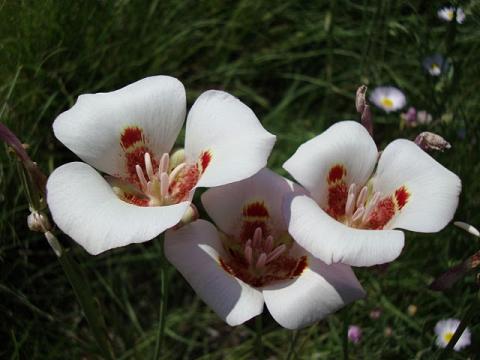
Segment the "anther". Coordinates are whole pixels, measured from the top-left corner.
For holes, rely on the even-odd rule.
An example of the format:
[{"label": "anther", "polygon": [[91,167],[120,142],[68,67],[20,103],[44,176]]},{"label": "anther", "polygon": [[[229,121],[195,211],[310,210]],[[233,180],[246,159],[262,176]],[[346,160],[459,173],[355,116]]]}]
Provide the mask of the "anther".
[{"label": "anther", "polygon": [[355,212],[352,217],[352,222],[355,222],[361,219],[365,211],[365,208],[362,206],[360,206]]},{"label": "anther", "polygon": [[252,247],[254,248],[258,248],[260,244],[260,242],[262,238],[262,229],[261,227],[257,227],[254,232],[252,243]]},{"label": "anther", "polygon": [[265,252],[268,253],[273,249],[273,245],[274,239],[272,235],[270,235],[265,239],[264,248]]},{"label": "anther", "polygon": [[163,173],[168,171],[169,165],[169,155],[168,153],[164,153],[161,158],[159,164],[159,174]]},{"label": "anther", "polygon": [[367,197],[367,193],[368,189],[367,186],[364,186],[361,190],[358,196],[356,204],[357,208],[365,203],[365,201]]},{"label": "anther", "polygon": [[244,252],[245,258],[248,264],[251,265],[253,262],[253,249],[252,251],[251,242],[249,245],[248,241],[245,247]]},{"label": "anther", "polygon": [[259,257],[258,258],[256,265],[256,268],[260,269],[264,267],[266,265],[267,255],[265,253],[261,253]]},{"label": "anther", "polygon": [[147,182],[142,169],[140,166],[140,165],[137,164],[135,167],[137,175],[141,185],[144,190],[147,189]]},{"label": "anther", "polygon": [[266,263],[268,263],[274,260],[280,256],[286,249],[287,248],[285,244],[282,244],[276,248],[269,254],[267,258]]},{"label": "anther", "polygon": [[144,155],[145,166],[148,177],[150,181],[154,180],[154,174],[153,167],[150,155],[147,151]]},{"label": "anther", "polygon": [[162,172],[159,177],[160,181],[160,193],[162,197],[163,197],[167,196],[169,187],[169,178],[166,172]]}]

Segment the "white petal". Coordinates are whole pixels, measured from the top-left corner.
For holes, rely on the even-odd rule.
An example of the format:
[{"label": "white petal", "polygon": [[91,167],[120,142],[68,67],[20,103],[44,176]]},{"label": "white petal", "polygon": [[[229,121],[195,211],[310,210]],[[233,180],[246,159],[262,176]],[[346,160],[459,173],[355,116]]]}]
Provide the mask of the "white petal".
[{"label": "white petal", "polygon": [[267,159],[275,142],[275,136],[265,130],[251,109],[236,98],[226,92],[210,90],[202,94],[193,105],[188,115],[186,129],[185,148],[187,161],[196,162],[204,152],[209,152],[211,159],[199,181],[198,186],[205,187],[210,187],[222,185],[244,179],[253,175],[266,165]]},{"label": "white petal", "polygon": [[374,190],[387,194],[392,194],[404,185],[410,195],[406,204],[387,226],[391,228],[401,228],[421,232],[435,232],[440,230],[448,224],[453,217],[458,204],[458,200],[461,189],[461,182],[457,175],[445,168],[414,143],[408,140],[400,139],[389,144],[382,153],[374,179]]},{"label": "white petal", "polygon": [[172,206],[154,207],[145,207],[133,205],[119,199],[105,179],[94,169],[85,163],[73,162],[64,165],[58,168],[50,175],[47,185],[47,201],[54,220],[60,229],[83,247],[91,254],[95,255],[107,250],[127,245],[133,243],[139,243],[152,239],[165,230],[177,224],[188,207],[190,202],[183,202]]},{"label": "white petal", "polygon": [[282,326],[289,329],[298,329],[312,324],[320,320],[344,306],[358,299],[364,297],[365,293],[350,267],[342,264],[327,265],[318,259],[310,258],[308,266],[298,278],[264,288],[263,293],[266,305],[274,319]]},{"label": "white petal", "polygon": [[268,169],[262,169],[255,175],[245,180],[210,189],[205,192],[202,196],[202,203],[209,215],[218,227],[224,232],[234,236],[238,236],[242,219],[242,215],[244,208],[250,204],[261,204],[267,210],[274,229],[280,231],[285,231],[287,228],[282,211],[283,198],[285,194],[292,192],[293,186],[292,182],[280,176]]},{"label": "white petal", "polygon": [[200,297],[224,320],[231,326],[239,325],[262,312],[264,300],[261,292],[226,272],[222,267],[219,260],[224,251],[216,229],[211,223],[203,220],[198,220],[177,230],[171,230],[166,233],[165,244],[165,254],[168,260],[178,269]]},{"label": "white petal", "polygon": [[352,121],[343,121],[335,124],[321,134],[301,145],[293,156],[284,163],[283,167],[302,185],[307,189],[323,209],[327,206],[328,185],[327,180],[330,170],[336,165],[342,165],[347,171],[345,179],[347,186],[354,182],[362,187],[373,171],[378,156],[376,145],[366,129],[359,123]]},{"label": "white petal", "polygon": [[404,233],[396,230],[362,230],[348,227],[332,218],[319,207],[314,200],[304,195],[298,196],[287,196],[285,202],[285,212],[290,215],[288,220],[289,225],[288,230],[297,243],[327,264],[336,263],[342,263],[354,266],[370,266],[392,261],[399,256],[404,244]]},{"label": "white petal", "polygon": [[156,76],[143,79],[113,92],[81,95],[74,106],[69,110],[59,115],[54,122],[53,127],[56,137],[83,160],[97,169],[114,176],[122,176],[127,174],[124,155],[125,151],[122,147],[122,135],[127,128],[140,128],[145,138],[145,143],[155,156],[159,156],[165,152],[169,152],[174,144],[185,118],[186,108],[186,99],[185,90],[181,82],[174,78],[166,76]]}]

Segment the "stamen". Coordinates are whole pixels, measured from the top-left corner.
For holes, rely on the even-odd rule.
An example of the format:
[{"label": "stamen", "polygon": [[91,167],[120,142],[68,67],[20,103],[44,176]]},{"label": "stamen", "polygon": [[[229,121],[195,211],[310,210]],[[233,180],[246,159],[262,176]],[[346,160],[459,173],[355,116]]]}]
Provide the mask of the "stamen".
[{"label": "stamen", "polygon": [[260,244],[260,242],[262,238],[262,229],[261,227],[257,227],[254,232],[252,243],[252,247],[254,248],[258,248]]},{"label": "stamen", "polygon": [[261,253],[259,257],[258,258],[256,265],[256,268],[260,269],[264,267],[266,265],[267,255],[265,253]]},{"label": "stamen", "polygon": [[270,253],[273,248],[274,239],[272,235],[270,235],[265,239],[264,249],[266,253]]},{"label": "stamen", "polygon": [[177,166],[177,167],[173,169],[169,176],[169,181],[172,182],[174,181],[176,177],[180,172],[186,165],[185,163],[182,163]]},{"label": "stamen", "polygon": [[356,185],[353,183],[352,183],[349,188],[348,192],[346,205],[345,208],[345,214],[348,218],[349,217],[353,214],[355,201],[355,197]]},{"label": "stamen", "polygon": [[147,182],[142,169],[140,166],[140,165],[137,164],[135,167],[138,178],[143,189],[144,190],[148,189],[147,188]]},{"label": "stamen", "polygon": [[160,183],[160,193],[162,197],[164,197],[168,195],[169,183],[169,177],[167,173],[166,172],[162,172],[159,177]]},{"label": "stamen", "polygon": [[253,262],[253,251],[251,245],[251,240],[249,240],[245,246],[244,252],[245,258],[248,264],[251,265]]},{"label": "stamen", "polygon": [[364,186],[361,190],[359,196],[358,196],[356,204],[357,208],[364,204],[366,199],[368,190],[367,186]]},{"label": "stamen", "polygon": [[364,214],[365,208],[362,206],[360,206],[355,212],[352,217],[352,222],[355,222],[362,218],[363,214]]},{"label": "stamen", "polygon": [[272,261],[279,257],[287,248],[285,244],[282,244],[273,250],[268,256],[266,262],[267,264]]},{"label": "stamen", "polygon": [[163,173],[168,171],[169,165],[169,155],[168,153],[164,153],[161,158],[159,164],[159,174]]},{"label": "stamen", "polygon": [[151,181],[155,180],[154,179],[154,174],[153,167],[150,155],[147,151],[144,156],[145,164],[146,171],[149,179]]},{"label": "stamen", "polygon": [[380,192],[376,192],[371,199],[368,204],[362,218],[362,224],[365,224],[367,221],[372,211],[375,207],[380,199],[381,195],[381,193]]}]

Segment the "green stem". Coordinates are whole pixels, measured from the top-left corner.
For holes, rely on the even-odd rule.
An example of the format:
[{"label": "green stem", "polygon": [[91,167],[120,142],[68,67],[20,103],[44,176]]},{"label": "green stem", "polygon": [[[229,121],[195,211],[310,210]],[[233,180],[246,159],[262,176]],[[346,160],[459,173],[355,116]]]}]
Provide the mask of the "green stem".
[{"label": "green stem", "polygon": [[259,360],[263,360],[264,358],[264,350],[262,338],[263,329],[262,314],[261,314],[256,317],[255,321],[256,335],[256,346]]},{"label": "green stem", "polygon": [[153,360],[159,359],[161,352],[163,348],[163,342],[165,330],[166,315],[167,311],[168,289],[168,280],[166,276],[166,260],[164,256],[163,249],[163,237],[160,242],[160,260],[161,264],[160,271],[160,287],[161,291],[160,298],[159,317],[156,338],[154,354]]},{"label": "green stem", "polygon": [[453,348],[466,328],[468,323],[470,322],[472,318],[475,314],[477,310],[477,303],[480,297],[480,291],[476,297],[471,304],[461,321],[453,336],[446,347],[439,355],[438,360],[446,359]]},{"label": "green stem", "polygon": [[58,257],[60,263],[68,279],[81,306],[88,323],[103,357],[107,359],[114,359],[113,350],[108,339],[102,314],[95,303],[95,299],[92,292],[80,267],[70,255],[68,251],[62,250],[61,254]]},{"label": "green stem", "polygon": [[293,330],[292,338],[289,347],[288,353],[286,359],[287,360],[291,360],[293,357],[295,353],[295,350],[296,344],[298,340],[300,331],[299,330],[295,330],[294,332]]},{"label": "green stem", "polygon": [[344,360],[348,360],[349,358],[348,339],[348,334],[349,320],[350,322],[348,309],[346,309],[346,314],[343,323],[342,340],[343,358]]}]

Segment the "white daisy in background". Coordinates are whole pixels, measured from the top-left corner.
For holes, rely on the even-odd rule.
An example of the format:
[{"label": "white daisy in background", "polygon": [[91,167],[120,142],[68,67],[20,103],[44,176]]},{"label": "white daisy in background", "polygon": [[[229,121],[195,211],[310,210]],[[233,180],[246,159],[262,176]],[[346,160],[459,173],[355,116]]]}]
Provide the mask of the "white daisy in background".
[{"label": "white daisy in background", "polygon": [[[437,337],[436,340],[437,347],[444,348],[448,345],[460,323],[459,319],[447,319],[438,321],[436,325],[434,330]],[[456,351],[459,351],[471,344],[471,335],[470,331],[467,327],[462,334],[456,343],[453,349]]]},{"label": "white daisy in background", "polygon": [[[455,7],[451,6],[447,6],[438,10],[437,14],[440,19],[449,22],[453,21],[455,17]],[[456,19],[457,23],[461,24],[464,22],[465,18],[465,14],[463,9],[459,7],[456,10]]]},{"label": "white daisy in background", "polygon": [[276,138],[265,130],[251,109],[227,92],[210,90],[200,95],[191,108],[186,121],[185,152],[170,154],[185,120],[186,110],[186,94],[182,83],[173,77],[154,75],[112,92],[81,95],[73,107],[56,118],[53,125],[55,136],[85,162],[72,162],[61,166],[50,175],[47,185],[47,202],[57,226],[90,253],[95,255],[110,249],[150,240],[178,223],[187,211],[196,188],[218,186],[248,178],[264,167]]},{"label": "white daisy in background", "polygon": [[434,76],[438,76],[447,71],[449,65],[448,61],[439,54],[434,54],[432,55],[427,57],[423,60],[422,64],[425,69],[430,75]]},{"label": "white daisy in background", "polygon": [[397,88],[392,86],[382,86],[380,87],[376,87],[372,92],[370,96],[370,101],[378,107],[382,109],[388,113],[394,111],[402,109],[406,104],[406,98],[403,92]]}]

